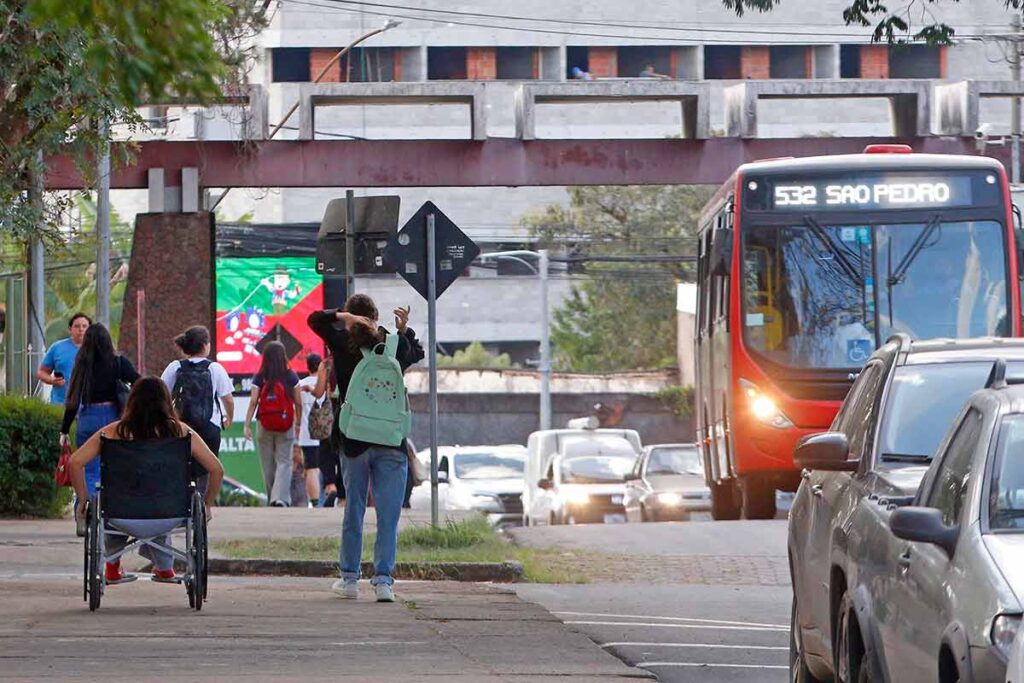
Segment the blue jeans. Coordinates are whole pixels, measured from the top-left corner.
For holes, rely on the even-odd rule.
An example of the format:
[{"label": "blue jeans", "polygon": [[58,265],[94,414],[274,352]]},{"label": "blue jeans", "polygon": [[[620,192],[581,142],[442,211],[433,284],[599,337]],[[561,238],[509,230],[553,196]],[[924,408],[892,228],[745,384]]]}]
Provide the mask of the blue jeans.
[{"label": "blue jeans", "polygon": [[[111,403],[83,405],[79,408],[77,416],[76,447],[79,448],[99,430],[118,419],[119,415],[117,406]],[[91,495],[100,485],[100,460],[98,456],[85,465],[85,472],[86,486]]]},{"label": "blue jeans", "polygon": [[346,579],[360,579],[363,526],[369,488],[371,484],[376,508],[377,528],[374,555],[375,574],[371,584],[393,584],[394,580],[392,576],[396,561],[398,529],[407,475],[407,455],[403,450],[382,446],[373,446],[356,458],[341,456],[342,472],[347,501],[343,518],[340,563],[342,577]]}]

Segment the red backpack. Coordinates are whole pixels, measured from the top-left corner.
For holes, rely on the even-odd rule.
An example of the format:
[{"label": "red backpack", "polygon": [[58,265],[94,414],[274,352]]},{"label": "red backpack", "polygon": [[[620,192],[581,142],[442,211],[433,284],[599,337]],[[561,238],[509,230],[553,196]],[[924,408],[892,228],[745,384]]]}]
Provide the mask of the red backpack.
[{"label": "red backpack", "polygon": [[260,424],[266,431],[281,432],[286,432],[293,427],[295,415],[294,401],[291,395],[286,389],[282,381],[278,380],[270,383],[265,382],[260,391],[257,416]]}]

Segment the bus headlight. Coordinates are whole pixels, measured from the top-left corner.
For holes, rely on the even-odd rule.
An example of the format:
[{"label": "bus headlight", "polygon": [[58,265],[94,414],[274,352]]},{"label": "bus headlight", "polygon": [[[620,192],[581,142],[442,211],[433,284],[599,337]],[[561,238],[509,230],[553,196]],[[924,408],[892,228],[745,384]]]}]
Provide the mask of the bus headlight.
[{"label": "bus headlight", "polygon": [[751,413],[759,422],[778,429],[786,429],[794,426],[792,421],[779,409],[774,400],[765,394],[753,383],[745,379],[740,379],[739,384],[742,391],[747,400]]}]

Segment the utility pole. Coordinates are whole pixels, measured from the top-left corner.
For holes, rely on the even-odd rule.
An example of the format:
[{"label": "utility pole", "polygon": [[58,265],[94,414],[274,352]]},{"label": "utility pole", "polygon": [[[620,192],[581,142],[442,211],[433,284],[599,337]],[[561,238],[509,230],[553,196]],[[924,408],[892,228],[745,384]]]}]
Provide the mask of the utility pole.
[{"label": "utility pole", "polygon": [[[1015,185],[1020,184],[1021,150],[1021,98],[1014,96],[1011,101],[1011,183]],[[1022,22],[1021,15],[1014,14],[1012,20],[1011,57],[1010,60],[1012,81],[1021,82],[1021,36]]]},{"label": "utility pole", "polygon": [[538,266],[540,282],[540,290],[542,323],[539,370],[541,384],[540,389],[540,430],[547,430],[551,428],[552,412],[550,389],[551,369],[550,345],[549,280],[549,257],[548,250],[542,249],[538,251],[539,261]]},{"label": "utility pole", "polygon": [[[28,346],[27,361],[29,378],[34,376],[45,347],[45,337],[44,292],[45,282],[43,245],[39,235],[40,225],[35,230],[30,238],[28,248],[29,291],[28,302]],[[42,220],[44,193],[42,170],[44,165],[41,151],[37,156],[34,164],[30,171],[29,201]]]},{"label": "utility pole", "polygon": [[354,240],[356,219],[354,190],[346,190],[346,218],[345,241],[345,299],[352,296],[355,292],[355,238]]},{"label": "utility pole", "polygon": [[108,121],[104,118],[99,121],[98,131],[101,141],[101,150],[98,168],[98,194],[96,208],[97,266],[95,275],[96,281],[96,314],[97,322],[101,323],[109,328],[110,324],[110,156],[108,136]]}]

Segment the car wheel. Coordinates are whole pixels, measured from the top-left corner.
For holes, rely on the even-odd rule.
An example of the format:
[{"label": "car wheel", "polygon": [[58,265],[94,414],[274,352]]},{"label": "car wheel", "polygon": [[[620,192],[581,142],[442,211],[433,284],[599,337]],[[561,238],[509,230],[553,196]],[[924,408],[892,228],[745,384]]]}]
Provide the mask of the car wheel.
[{"label": "car wheel", "polygon": [[796,598],[795,594],[792,600],[790,634],[790,655],[789,662],[791,683],[821,683],[821,681],[811,673],[806,664],[802,640],[802,634],[799,626]]},{"label": "car wheel", "polygon": [[743,518],[750,520],[756,520],[773,519],[776,514],[775,489],[770,485],[752,480],[747,478],[741,486]]},{"label": "car wheel", "polygon": [[837,614],[837,623],[835,628],[834,667],[836,683],[874,683],[874,679],[860,632],[851,596],[848,591],[843,594]]},{"label": "car wheel", "polygon": [[564,524],[563,523],[559,516],[555,512],[551,512],[549,520],[549,525],[553,526],[558,525]]},{"label": "car wheel", "polygon": [[714,520],[736,520],[740,518],[741,510],[737,488],[734,480],[727,480],[721,483],[712,482],[709,486],[711,494],[711,512]]}]

